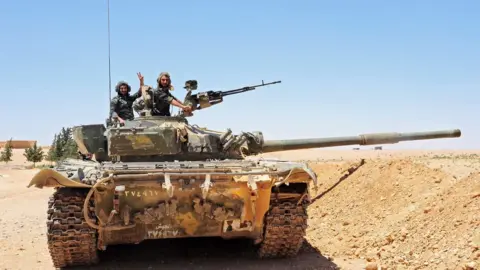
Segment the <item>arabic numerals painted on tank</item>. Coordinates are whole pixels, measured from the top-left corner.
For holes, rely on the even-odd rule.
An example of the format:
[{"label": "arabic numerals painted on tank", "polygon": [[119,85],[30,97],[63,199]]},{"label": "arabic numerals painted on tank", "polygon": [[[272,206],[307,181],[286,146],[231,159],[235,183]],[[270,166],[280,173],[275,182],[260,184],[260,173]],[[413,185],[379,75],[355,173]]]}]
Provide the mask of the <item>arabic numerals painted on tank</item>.
[{"label": "arabic numerals painted on tank", "polygon": [[179,230],[166,225],[158,225],[152,230],[148,230],[147,233],[147,238],[152,239],[166,238],[171,237],[175,237],[178,235],[179,231]]},{"label": "arabic numerals painted on tank", "polygon": [[161,193],[159,191],[155,190],[126,190],[125,192],[125,196],[128,197],[144,197],[157,196]]}]

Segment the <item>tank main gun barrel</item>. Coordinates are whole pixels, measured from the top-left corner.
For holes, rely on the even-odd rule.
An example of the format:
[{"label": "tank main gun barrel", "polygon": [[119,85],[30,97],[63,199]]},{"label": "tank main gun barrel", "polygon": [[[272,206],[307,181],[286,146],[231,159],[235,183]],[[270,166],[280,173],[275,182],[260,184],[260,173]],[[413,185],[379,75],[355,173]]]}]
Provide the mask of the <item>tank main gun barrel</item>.
[{"label": "tank main gun barrel", "polygon": [[399,142],[406,141],[426,140],[448,138],[456,138],[461,136],[461,131],[458,129],[454,129],[450,130],[445,130],[421,132],[401,133],[392,132],[390,133],[378,133],[364,134],[356,136],[342,137],[318,138],[286,140],[269,140],[265,141],[262,148],[262,152],[266,153],[269,152],[306,149],[353,145],[363,145],[394,144]]}]

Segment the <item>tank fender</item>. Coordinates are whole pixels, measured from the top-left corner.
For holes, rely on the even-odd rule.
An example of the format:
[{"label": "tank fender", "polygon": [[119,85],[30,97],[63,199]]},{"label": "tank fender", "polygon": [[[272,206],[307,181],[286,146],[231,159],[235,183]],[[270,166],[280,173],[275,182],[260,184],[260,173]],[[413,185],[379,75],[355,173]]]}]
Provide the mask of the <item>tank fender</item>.
[{"label": "tank fender", "polygon": [[300,174],[306,173],[309,177],[308,181],[309,180],[313,181],[313,182],[316,187],[317,183],[317,176],[315,172],[306,165],[298,167],[293,167],[288,175],[285,179],[285,181],[295,181],[296,176]]},{"label": "tank fender", "polygon": [[[315,172],[309,167],[307,163],[303,162],[287,161],[276,159],[263,159],[259,161],[259,164],[270,168],[274,168],[280,172],[284,172],[289,171],[288,175],[284,178],[282,182],[292,181],[293,182],[302,182],[313,181],[314,185],[317,186],[317,176]],[[307,174],[308,178],[305,178],[305,174]]]},{"label": "tank fender", "polygon": [[[317,186],[317,177],[316,173],[305,164],[298,163],[294,162],[275,162],[269,164],[263,163],[262,165],[268,166],[269,165],[276,165],[278,166],[276,171],[280,174],[284,174],[288,172],[287,176],[283,178],[280,182],[273,184],[279,186],[280,185],[287,182],[306,182],[313,181],[314,185]],[[254,176],[254,181],[259,182],[263,182],[270,181],[270,177],[267,175],[260,175],[258,176]],[[235,176],[234,179],[237,182],[249,182],[249,175],[243,175],[241,176]]]},{"label": "tank fender", "polygon": [[62,187],[83,188],[91,188],[92,186],[87,184],[81,183],[73,180],[66,177],[60,173],[52,169],[46,168],[48,169],[43,169],[36,173],[32,178],[27,188],[34,186],[40,189],[44,187]]}]

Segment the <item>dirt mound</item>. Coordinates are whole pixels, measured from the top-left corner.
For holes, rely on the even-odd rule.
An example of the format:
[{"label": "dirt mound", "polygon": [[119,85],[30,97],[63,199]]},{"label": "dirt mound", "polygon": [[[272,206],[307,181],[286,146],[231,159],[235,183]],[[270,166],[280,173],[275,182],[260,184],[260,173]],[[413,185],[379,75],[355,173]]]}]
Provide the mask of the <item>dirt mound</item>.
[{"label": "dirt mound", "polygon": [[395,269],[460,269],[466,265],[479,264],[480,211],[480,173],[473,173],[469,176],[460,180],[439,168],[432,168],[416,162],[412,159],[404,160],[370,160],[338,184],[338,179],[356,163],[338,164],[316,164],[312,165],[322,183],[319,193],[323,193],[310,207],[309,212],[310,216],[307,240],[324,254],[351,259],[358,258]]}]

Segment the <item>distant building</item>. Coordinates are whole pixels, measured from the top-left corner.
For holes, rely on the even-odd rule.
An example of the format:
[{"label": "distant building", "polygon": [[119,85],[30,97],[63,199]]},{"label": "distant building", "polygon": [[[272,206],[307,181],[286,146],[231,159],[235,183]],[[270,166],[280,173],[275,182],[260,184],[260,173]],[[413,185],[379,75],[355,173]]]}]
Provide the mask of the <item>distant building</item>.
[{"label": "distant building", "polygon": [[[11,141],[12,145],[12,148],[15,149],[25,149],[33,146],[37,141],[19,140],[13,140]],[[8,141],[0,141],[0,148],[4,148],[7,142]]]}]

